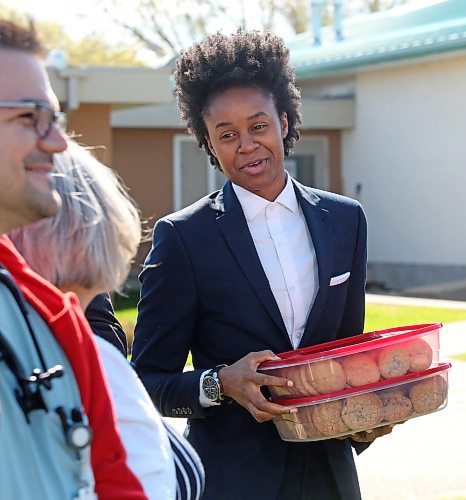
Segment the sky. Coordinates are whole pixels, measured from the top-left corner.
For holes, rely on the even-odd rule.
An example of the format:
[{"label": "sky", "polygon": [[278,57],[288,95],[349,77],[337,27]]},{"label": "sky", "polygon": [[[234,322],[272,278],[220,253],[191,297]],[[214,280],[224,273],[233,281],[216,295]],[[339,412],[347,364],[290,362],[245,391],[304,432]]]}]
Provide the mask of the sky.
[{"label": "sky", "polygon": [[[32,15],[35,20],[55,22],[64,27],[68,36],[77,41],[87,34],[95,32],[102,36],[111,44],[134,43],[134,39],[122,29],[114,25],[98,6],[103,0],[80,0],[76,2],[71,2],[63,0],[0,0],[0,4],[10,7],[19,12]],[[158,59],[151,51],[142,49],[137,55],[150,66],[157,66],[166,62],[166,58]],[[234,26],[228,26],[228,32],[234,31]],[[221,25],[215,29],[222,29]]]},{"label": "sky", "polygon": [[[103,0],[81,0],[72,2],[64,0],[0,0],[0,4],[13,8],[18,11],[30,14],[39,21],[51,21],[62,25],[70,38],[78,40],[87,34],[97,31],[101,35],[111,44],[130,43],[134,41],[121,29],[112,24],[107,17],[97,6]],[[154,55],[148,51],[141,51],[142,58],[147,60],[147,64],[154,65],[160,64],[160,60],[154,60]],[[408,0],[407,8],[427,4],[442,0]],[[346,8],[358,4],[363,0],[346,0]],[[289,29],[284,29],[282,33],[278,30],[277,34],[286,37],[290,35]],[[247,8],[250,10],[257,0],[244,0],[250,3]],[[235,1],[230,8],[235,9]],[[230,26],[228,32],[233,31]],[[219,25],[216,29],[223,28]]]},{"label": "sky", "polygon": [[[86,35],[95,32],[102,36],[111,44],[119,44],[123,43],[133,44],[134,40],[121,29],[112,24],[107,17],[97,6],[100,0],[80,0],[76,2],[71,2],[63,0],[0,0],[0,4],[20,12],[32,15],[35,20],[54,22],[64,27],[68,36],[72,39],[78,41]],[[166,58],[158,59],[151,51],[142,49],[138,54],[139,58],[150,66],[158,66],[166,62]]]},{"label": "sky", "polygon": [[[26,12],[33,15],[36,19],[57,22],[65,27],[70,37],[78,39],[84,34],[94,31],[98,27],[99,33],[104,34],[108,40],[117,42],[121,35],[121,31],[112,26],[107,17],[97,8],[97,4],[102,3],[102,0],[81,0],[73,2],[64,0],[0,0],[0,3],[20,11]],[[427,4],[441,0],[408,0],[408,6]],[[345,4],[346,8],[357,4],[360,5],[362,0],[346,0]],[[231,8],[235,9],[235,3],[233,2]],[[256,0],[249,0],[254,4]],[[312,0],[308,0],[310,5]],[[327,0],[331,4],[332,0]]]},{"label": "sky", "polygon": [[71,38],[78,39],[85,33],[91,32],[99,26],[99,32],[106,32],[109,40],[113,37],[121,36],[121,31],[114,30],[105,15],[100,13],[96,8],[97,0],[80,0],[76,2],[70,2],[62,0],[0,0],[3,5],[13,8],[18,11],[25,12],[32,15],[36,19],[42,21],[53,21],[64,26]]}]

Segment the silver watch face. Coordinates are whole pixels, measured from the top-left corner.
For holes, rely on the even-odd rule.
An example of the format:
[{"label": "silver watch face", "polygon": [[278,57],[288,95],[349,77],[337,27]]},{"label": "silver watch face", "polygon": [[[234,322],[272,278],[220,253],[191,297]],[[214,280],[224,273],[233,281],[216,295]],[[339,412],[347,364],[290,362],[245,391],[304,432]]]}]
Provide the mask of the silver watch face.
[{"label": "silver watch face", "polygon": [[206,375],[203,380],[202,386],[205,397],[211,401],[218,401],[220,394],[220,390],[218,382],[212,376]]}]

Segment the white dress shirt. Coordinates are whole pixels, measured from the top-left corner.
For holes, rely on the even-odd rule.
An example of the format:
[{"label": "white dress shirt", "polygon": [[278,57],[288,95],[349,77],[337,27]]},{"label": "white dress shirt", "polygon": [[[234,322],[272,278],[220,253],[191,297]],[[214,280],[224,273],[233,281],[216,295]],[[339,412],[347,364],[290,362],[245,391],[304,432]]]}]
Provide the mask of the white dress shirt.
[{"label": "white dress shirt", "polygon": [[233,188],[241,205],[260,260],[281,314],[293,347],[297,348],[301,340],[307,320],[318,290],[318,272],[316,254],[303,212],[297,200],[290,177],[288,174],[285,187],[275,201],[271,202],[234,184]]},{"label": "white dress shirt", "polygon": [[[313,243],[304,215],[296,197],[290,176],[288,174],[285,187],[275,201],[271,202],[235,184],[231,184],[240,203],[259,258],[282,317],[293,347],[297,348],[301,340],[309,314],[319,288],[317,260]],[[203,406],[212,406],[200,390],[200,401]],[[203,376],[201,376],[201,388]]]}]

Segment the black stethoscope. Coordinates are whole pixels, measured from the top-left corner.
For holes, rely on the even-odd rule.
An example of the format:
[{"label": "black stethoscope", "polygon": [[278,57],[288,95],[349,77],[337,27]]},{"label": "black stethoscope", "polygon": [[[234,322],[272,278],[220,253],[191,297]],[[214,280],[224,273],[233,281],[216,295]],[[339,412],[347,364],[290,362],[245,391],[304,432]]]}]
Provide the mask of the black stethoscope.
[{"label": "black stethoscope", "polygon": [[[32,411],[41,410],[49,412],[41,391],[41,386],[50,391],[52,387],[52,380],[63,376],[64,370],[62,365],[57,365],[47,368],[45,361],[30,320],[24,297],[7,270],[0,265],[0,283],[4,284],[12,295],[21,312],[39,358],[41,368],[34,368],[30,376],[26,376],[23,367],[14,350],[0,330],[0,361],[4,361],[17,380],[18,386],[14,391],[16,399],[25,416],[26,420],[30,425],[29,415]],[[77,408],[73,408],[68,415],[63,407],[59,406],[55,410],[59,417],[62,425],[66,441],[72,448],[78,451],[88,446],[92,439],[92,433],[90,427],[83,422],[83,412]]]}]

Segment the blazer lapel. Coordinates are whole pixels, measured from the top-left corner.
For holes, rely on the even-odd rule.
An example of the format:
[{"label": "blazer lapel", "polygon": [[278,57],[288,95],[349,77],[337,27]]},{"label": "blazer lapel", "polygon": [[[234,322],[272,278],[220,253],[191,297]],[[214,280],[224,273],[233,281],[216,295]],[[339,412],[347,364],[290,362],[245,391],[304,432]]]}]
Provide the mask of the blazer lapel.
[{"label": "blazer lapel", "polygon": [[216,212],[216,222],[233,255],[266,311],[279,329],[286,337],[289,343],[289,338],[280,312],[263,269],[240,204],[234,192],[230,182],[227,182],[212,203],[212,207]]},{"label": "blazer lapel", "polygon": [[326,303],[332,269],[333,255],[332,237],[329,217],[329,213],[326,209],[319,207],[320,198],[309,188],[306,188],[298,183],[294,182],[295,190],[310,232],[317,258],[319,289],[313,305],[309,314],[305,329],[300,344],[304,346],[319,339],[313,338],[315,330]]}]

